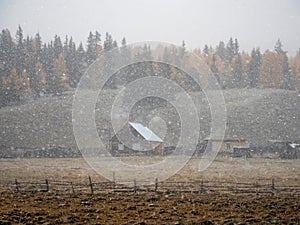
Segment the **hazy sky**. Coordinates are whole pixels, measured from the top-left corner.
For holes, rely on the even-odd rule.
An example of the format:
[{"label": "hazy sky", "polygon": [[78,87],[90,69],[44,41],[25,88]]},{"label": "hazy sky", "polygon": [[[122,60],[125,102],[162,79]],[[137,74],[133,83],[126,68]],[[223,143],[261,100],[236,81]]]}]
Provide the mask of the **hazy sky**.
[{"label": "hazy sky", "polygon": [[77,43],[81,40],[85,44],[90,30],[98,30],[104,38],[105,32],[108,31],[119,42],[124,35],[129,43],[151,40],[167,42],[179,45],[184,39],[189,49],[197,47],[203,48],[204,44],[215,46],[221,40],[227,42],[230,37],[238,38],[241,48],[248,51],[253,47],[261,47],[262,51],[267,48],[272,49],[278,37],[282,40],[284,47],[290,54],[294,54],[300,47],[300,0],[197,0],[118,0],[101,0],[97,1],[85,0],[81,1],[77,0],[0,0],[0,29],[8,28],[14,36],[19,23],[22,27],[25,34],[33,35],[39,31],[44,41],[48,41],[57,34],[63,37],[67,34],[72,36]]}]

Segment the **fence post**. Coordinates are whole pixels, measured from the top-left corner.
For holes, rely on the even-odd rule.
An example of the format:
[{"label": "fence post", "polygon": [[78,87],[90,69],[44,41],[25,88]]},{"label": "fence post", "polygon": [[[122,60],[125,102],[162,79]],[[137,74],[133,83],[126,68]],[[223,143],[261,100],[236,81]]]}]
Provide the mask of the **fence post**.
[{"label": "fence post", "polygon": [[89,178],[89,185],[91,190],[91,194],[95,193],[94,192],[93,185],[90,175],[88,178]]},{"label": "fence post", "polygon": [[237,194],[238,192],[238,187],[237,182],[235,182],[235,186],[234,193]]},{"label": "fence post", "polygon": [[276,179],[272,178],[272,182],[271,187],[272,194],[274,194],[275,190],[275,180]]},{"label": "fence post", "polygon": [[204,184],[203,179],[202,181],[201,179],[199,192],[200,194],[204,192]]},{"label": "fence post", "polygon": [[75,193],[73,183],[74,182],[71,182],[71,187],[73,196]]},{"label": "fence post", "polygon": [[116,180],[115,177],[115,172],[113,172],[113,189],[115,189]]},{"label": "fence post", "polygon": [[155,193],[157,193],[158,189],[158,178],[155,178]]},{"label": "fence post", "polygon": [[259,192],[258,187],[259,189],[258,181],[256,181],[255,184],[256,193],[256,197],[258,197]]},{"label": "fence post", "polygon": [[199,193],[200,195],[203,191],[203,180],[201,180],[199,186],[198,194]]},{"label": "fence post", "polygon": [[46,192],[49,192],[49,184],[48,179],[45,180],[46,188]]},{"label": "fence post", "polygon": [[137,189],[136,179],[134,179],[133,183],[134,181],[134,193],[136,193]]},{"label": "fence post", "polygon": [[16,178],[15,181],[16,191],[19,192],[19,184]]}]

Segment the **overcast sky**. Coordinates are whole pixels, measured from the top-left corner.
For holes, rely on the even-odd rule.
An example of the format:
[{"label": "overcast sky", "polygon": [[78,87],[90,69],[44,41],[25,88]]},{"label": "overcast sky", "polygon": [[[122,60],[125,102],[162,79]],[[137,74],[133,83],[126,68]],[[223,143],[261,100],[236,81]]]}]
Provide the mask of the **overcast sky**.
[{"label": "overcast sky", "polygon": [[179,45],[184,39],[189,49],[199,47],[203,49],[204,44],[215,46],[221,40],[227,42],[230,37],[238,38],[241,48],[248,51],[253,47],[261,47],[262,50],[273,49],[275,42],[279,37],[282,41],[285,49],[292,55],[300,48],[300,0],[294,0],[177,0],[100,0],[96,1],[86,0],[17,0],[0,0],[0,29],[8,28],[14,36],[19,23],[22,27],[25,34],[33,35],[39,31],[44,41],[49,41],[57,34],[63,37],[67,34],[72,36],[77,43],[81,40],[85,44],[90,30],[97,30],[104,36],[107,30],[119,43],[124,35],[129,43],[151,40],[173,43]]}]

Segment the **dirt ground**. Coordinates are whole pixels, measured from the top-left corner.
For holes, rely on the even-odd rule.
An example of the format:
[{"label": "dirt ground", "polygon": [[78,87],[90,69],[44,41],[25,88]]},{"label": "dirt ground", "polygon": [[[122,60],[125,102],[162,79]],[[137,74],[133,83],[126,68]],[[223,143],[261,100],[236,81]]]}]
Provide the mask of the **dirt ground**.
[{"label": "dirt ground", "polygon": [[60,193],[41,193],[31,194],[11,193],[1,194],[0,211],[0,224],[300,224],[300,206],[299,199],[294,199],[293,196],[247,195],[230,195],[224,194],[220,195],[212,194],[201,195],[191,194],[176,194],[172,195],[164,194],[146,193],[117,193],[97,194],[92,196],[88,194],[73,196]]},{"label": "dirt ground", "polygon": [[[0,225],[5,224],[300,224],[300,201],[299,194],[288,193],[282,194],[234,194],[224,193],[220,194],[214,193],[169,193],[139,192],[135,193],[129,192],[117,192],[109,191],[92,195],[88,193],[76,193],[57,191],[30,193],[32,192],[16,192],[7,190],[0,192]],[[300,165],[300,160],[258,159],[235,159],[217,158],[207,170],[201,173],[197,172],[198,159],[192,159],[180,172],[169,179],[169,181],[182,181],[203,179],[212,180],[230,180],[238,182],[275,179],[276,184],[299,185]],[[83,159],[0,159],[0,182],[7,182],[16,179],[23,181],[32,181],[50,179],[79,182],[86,182],[89,175],[96,181],[104,181],[105,179],[92,170]]]}]

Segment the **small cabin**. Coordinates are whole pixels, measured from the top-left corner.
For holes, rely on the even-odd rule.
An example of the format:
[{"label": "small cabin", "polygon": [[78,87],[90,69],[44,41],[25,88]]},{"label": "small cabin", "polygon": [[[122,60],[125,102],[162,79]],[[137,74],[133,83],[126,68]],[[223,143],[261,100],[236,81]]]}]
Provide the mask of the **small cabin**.
[{"label": "small cabin", "polygon": [[212,151],[217,151],[218,146],[220,146],[219,152],[221,153],[223,152],[228,153],[232,153],[234,152],[234,148],[239,147],[249,147],[249,145],[248,141],[244,139],[232,138],[226,138],[224,139],[207,139],[205,140],[209,143],[208,144],[207,148]]},{"label": "small cabin", "polygon": [[207,149],[210,151],[218,151],[220,155],[224,155],[224,156],[228,155],[232,156],[234,152],[234,148],[249,148],[249,142],[245,139],[235,134],[234,134],[233,130],[228,122],[227,121],[226,128],[223,139],[219,139],[211,137],[206,138],[205,140],[207,144]]},{"label": "small cabin", "polygon": [[110,143],[110,150],[111,154],[115,156],[122,155],[164,155],[163,149],[164,151],[163,144],[163,140],[151,130],[145,126],[140,123],[129,122],[127,126],[125,126],[116,134],[111,138]]}]

